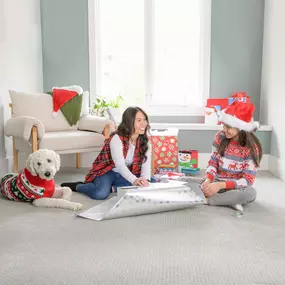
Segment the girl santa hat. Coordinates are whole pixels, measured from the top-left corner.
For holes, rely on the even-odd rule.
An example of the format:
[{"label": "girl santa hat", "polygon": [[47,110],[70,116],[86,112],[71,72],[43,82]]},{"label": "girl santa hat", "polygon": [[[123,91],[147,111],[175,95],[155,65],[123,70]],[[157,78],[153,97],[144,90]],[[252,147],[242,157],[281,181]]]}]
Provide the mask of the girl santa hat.
[{"label": "girl santa hat", "polygon": [[230,126],[231,127],[250,132],[256,131],[259,127],[259,123],[253,121],[253,115],[255,108],[255,106],[251,103],[238,101],[236,100],[229,106],[225,109],[220,112],[219,119],[220,122]]}]

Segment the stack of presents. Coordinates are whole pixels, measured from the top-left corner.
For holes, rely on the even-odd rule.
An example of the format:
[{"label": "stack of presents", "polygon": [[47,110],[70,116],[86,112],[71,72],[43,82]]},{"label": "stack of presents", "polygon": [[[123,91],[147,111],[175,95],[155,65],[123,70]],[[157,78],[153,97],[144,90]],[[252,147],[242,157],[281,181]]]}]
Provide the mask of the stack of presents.
[{"label": "stack of presents", "polygon": [[[151,139],[153,151],[152,160],[152,175],[158,182],[163,178],[169,178],[167,179],[176,178],[182,176],[195,176],[200,172],[200,168],[198,166],[198,150],[178,150],[178,129],[166,129],[164,130],[152,130],[151,135]],[[240,93],[235,93],[229,98],[211,98],[207,99],[207,104],[205,108],[205,124],[212,125],[218,125],[220,124],[218,119],[220,111],[224,109],[235,101],[250,102],[250,97],[246,95],[246,92],[238,92]]]},{"label": "stack of presents", "polygon": [[153,161],[152,166],[153,167],[152,172],[154,178],[158,181],[162,178],[166,178],[171,179],[177,177],[188,175],[194,176],[201,171],[198,167],[198,150],[178,150],[178,129],[172,128],[174,129],[158,130],[152,130],[151,135],[151,140],[153,149],[153,153],[152,157]]},{"label": "stack of presents", "polygon": [[205,124],[214,125],[219,125],[219,119],[218,121],[219,112],[224,109],[235,101],[237,100],[243,102],[250,102],[250,97],[246,95],[246,92],[240,92],[236,93],[233,93],[231,97],[227,98],[211,98],[207,99],[207,104],[205,108]]}]

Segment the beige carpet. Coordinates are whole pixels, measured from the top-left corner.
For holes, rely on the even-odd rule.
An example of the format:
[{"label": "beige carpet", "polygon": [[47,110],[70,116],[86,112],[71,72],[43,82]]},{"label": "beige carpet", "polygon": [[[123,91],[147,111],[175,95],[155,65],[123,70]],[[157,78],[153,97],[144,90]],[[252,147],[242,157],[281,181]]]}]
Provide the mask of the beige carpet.
[{"label": "beige carpet", "polygon": [[[283,204],[285,196],[285,184],[271,175],[264,173],[258,177],[256,185],[259,195],[257,201],[245,208],[245,215],[237,219],[230,208],[201,206],[194,209],[98,222],[76,217],[72,212],[65,210],[36,208],[28,204],[11,202],[0,198],[0,285],[21,284],[96,284],[100,285],[117,284],[145,284],[162,285],[215,284],[219,285],[240,284],[285,284],[285,208]],[[75,192],[72,200],[84,202],[86,209],[98,203]],[[83,174],[63,173],[57,176],[58,183],[68,176],[75,180],[82,177]]]}]

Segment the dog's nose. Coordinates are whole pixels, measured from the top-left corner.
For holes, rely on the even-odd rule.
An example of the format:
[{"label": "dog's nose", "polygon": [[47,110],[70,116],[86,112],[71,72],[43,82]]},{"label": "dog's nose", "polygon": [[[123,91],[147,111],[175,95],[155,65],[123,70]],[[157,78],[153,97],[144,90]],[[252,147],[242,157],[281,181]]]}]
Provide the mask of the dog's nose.
[{"label": "dog's nose", "polygon": [[50,172],[46,172],[44,173],[46,177],[50,177],[51,173]]}]

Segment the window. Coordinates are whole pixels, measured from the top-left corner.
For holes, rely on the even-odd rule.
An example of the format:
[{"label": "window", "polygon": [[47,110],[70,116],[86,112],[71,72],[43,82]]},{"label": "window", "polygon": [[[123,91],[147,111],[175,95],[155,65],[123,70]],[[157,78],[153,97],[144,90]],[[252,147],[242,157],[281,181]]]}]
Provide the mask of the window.
[{"label": "window", "polygon": [[210,32],[210,0],[98,0],[89,0],[90,83],[91,94],[95,94],[113,98],[120,94],[126,98],[124,108],[129,105],[141,105],[149,114],[156,115],[194,115],[201,114],[209,92]]}]

